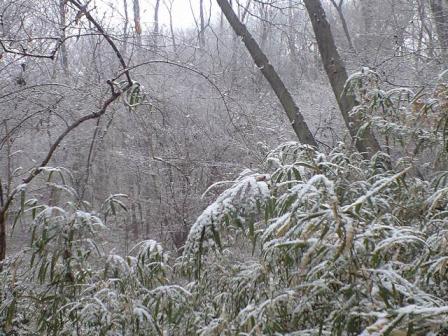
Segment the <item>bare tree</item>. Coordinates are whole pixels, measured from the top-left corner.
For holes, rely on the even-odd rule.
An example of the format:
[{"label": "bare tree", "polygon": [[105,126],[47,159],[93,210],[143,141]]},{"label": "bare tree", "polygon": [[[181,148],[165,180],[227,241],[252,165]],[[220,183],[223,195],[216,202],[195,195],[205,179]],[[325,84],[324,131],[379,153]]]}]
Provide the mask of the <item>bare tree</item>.
[{"label": "bare tree", "polygon": [[169,25],[171,37],[173,48],[174,53],[178,52],[177,51],[176,37],[175,35],[173,21],[173,6],[174,0],[164,0],[164,2],[163,2],[167,10],[169,17]]},{"label": "bare tree", "polygon": [[137,43],[140,47],[142,43],[141,35],[142,33],[141,19],[140,14],[140,4],[139,0],[133,0],[134,21],[134,26],[135,32],[137,36]]},{"label": "bare tree", "polygon": [[430,0],[430,7],[433,17],[435,24],[437,34],[441,51],[442,58],[445,64],[448,64],[448,21],[447,23],[448,17],[448,9],[446,4],[440,0]]},{"label": "bare tree", "polygon": [[[325,44],[327,66],[324,74],[319,46],[311,23],[299,0],[227,0],[239,20],[251,34],[233,34],[222,12],[221,31],[218,14],[215,21],[210,19],[209,0],[202,0],[203,25],[201,29],[199,0],[190,0],[196,29],[176,29],[176,6],[186,0],[115,1],[119,8],[92,5],[96,1],[78,0],[84,6],[89,3],[89,14],[104,13],[103,28],[116,44],[135,77],[147,98],[130,113],[127,107],[117,104],[104,115],[73,130],[52,158],[49,165],[65,167],[71,171],[78,196],[96,207],[109,195],[117,192],[130,195],[128,228],[143,238],[168,239],[167,230],[176,231],[181,223],[186,227],[206,202],[200,197],[206,187],[262,160],[268,149],[290,139],[289,124],[293,121],[294,130],[302,140],[304,134],[297,125],[304,121],[295,117],[302,111],[313,111],[306,119],[316,142],[331,150],[342,138],[346,128],[333,95],[347,113],[354,104],[350,97],[340,98],[347,72],[357,70],[360,65],[369,64],[392,86],[405,83],[411,87],[427,84],[440,69],[441,49],[429,0],[333,0],[334,11],[330,1],[321,1],[329,10],[327,19],[333,30],[334,44],[344,46],[347,50],[339,49],[340,56],[331,52],[331,44]],[[84,15],[70,1],[50,0],[0,0],[0,48],[2,84],[0,90],[0,174],[3,184],[3,203],[32,168],[37,169],[51,146],[62,132],[78,119],[100,108],[111,92],[111,87],[100,85],[117,74],[117,59],[104,37]],[[157,54],[200,71],[225,92],[225,99],[207,90],[203,83],[177,68],[138,63],[144,54],[134,54],[129,45],[131,34],[137,47],[137,39],[157,43]],[[44,179],[35,179],[26,194],[53,205],[62,200],[63,193],[51,187],[43,187]],[[8,254],[16,250],[26,234],[19,224],[8,241]],[[67,54],[71,77],[62,81],[64,46]],[[145,20],[143,8],[155,10],[149,14],[152,27],[138,34]],[[19,193],[9,208],[8,237],[12,214],[19,210]],[[345,112],[347,123],[355,140],[361,123],[355,124]],[[126,227],[118,226],[118,230],[108,237],[108,242],[124,237]],[[162,32],[161,20],[162,10],[169,13],[170,25]],[[355,58],[349,48],[350,40],[359,50]],[[9,137],[4,137],[1,120],[6,120]],[[35,114],[18,131],[14,131],[24,119]],[[7,170],[14,172],[18,166],[24,169],[8,178]],[[205,27],[205,46],[198,37]],[[113,87],[118,91],[125,82],[117,81]],[[150,141],[154,148],[153,154],[147,154]],[[61,15],[61,4],[65,5],[65,19]],[[269,97],[278,95],[281,105]],[[384,137],[385,149],[392,144]],[[13,154],[8,166],[7,151]],[[327,73],[333,84],[328,86]],[[162,7],[157,14],[156,4]],[[136,2],[140,10],[134,12]],[[26,72],[21,66],[26,61]]]},{"label": "bare tree", "polygon": [[371,63],[374,59],[376,55],[374,54],[375,48],[374,40],[375,20],[374,13],[376,13],[376,6],[379,6],[376,0],[359,0],[360,3],[362,24],[360,31],[363,33],[361,33],[358,47],[360,48],[360,55],[365,65],[371,66]]},{"label": "bare tree", "polygon": [[[154,42],[156,48],[157,46],[157,44],[159,32],[159,16],[160,0],[156,0],[156,3],[154,9],[154,30],[153,28]],[[171,14],[170,15],[171,17]]]},{"label": "bare tree", "polygon": [[241,38],[255,63],[259,68],[277,96],[280,101],[297,136],[302,143],[317,147],[317,143],[312,134],[301,113],[299,108],[292,97],[290,93],[272,65],[267,58],[244,24],[242,24],[227,0],[217,0],[217,2],[228,21],[236,34]]},{"label": "bare tree", "polygon": [[313,28],[323,63],[325,69],[344,120],[350,134],[355,142],[356,147],[360,152],[370,156],[381,150],[379,144],[371,132],[367,130],[362,134],[357,133],[361,129],[362,123],[358,118],[350,116],[350,112],[355,105],[354,97],[345,93],[344,87],[348,78],[347,73],[334,41],[330,26],[326,18],[325,12],[320,1],[321,0],[304,0],[305,5],[312,23]]},{"label": "bare tree", "polygon": [[66,25],[67,27],[66,18],[66,0],[59,0],[59,4],[60,24],[60,29],[61,41],[63,41],[60,52],[62,68],[66,76],[69,72],[68,57],[67,49],[65,41],[66,39]]},{"label": "bare tree", "polygon": [[199,0],[199,17],[200,21],[199,32],[199,44],[201,48],[204,48],[205,46],[205,24],[204,5],[203,0]]},{"label": "bare tree", "polygon": [[29,173],[22,181],[22,183],[14,188],[9,188],[7,195],[0,186],[0,271],[1,269],[1,262],[6,258],[6,222],[8,213],[11,205],[17,196],[30,183],[39,175],[43,172],[45,167],[47,166],[57,150],[66,137],[81,125],[90,120],[96,120],[106,113],[110,105],[118,99],[127,90],[132,86],[132,80],[129,71],[121,53],[112,38],[107,34],[103,28],[90,13],[86,6],[77,0],[66,0],[76,8],[78,12],[77,17],[85,16],[90,23],[96,28],[99,34],[101,34],[113,50],[119,61],[120,65],[123,69],[120,74],[125,76],[127,82],[122,89],[117,91],[112,81],[107,81],[110,88],[110,94],[103,102],[99,109],[83,116],[77,119],[72,123],[67,125],[67,127],[54,141],[44,156],[40,164],[31,169]]},{"label": "bare tree", "polygon": [[339,0],[338,4],[335,0],[331,0],[331,2],[335,8],[337,12],[341,22],[345,36],[349,45],[349,48],[353,51],[355,51],[355,48],[351,38],[346,19],[345,18],[343,11],[344,0]]},{"label": "bare tree", "polygon": [[123,57],[126,57],[127,53],[127,48],[128,30],[129,20],[128,5],[127,0],[123,0],[124,16],[123,35],[123,52],[122,50]]}]

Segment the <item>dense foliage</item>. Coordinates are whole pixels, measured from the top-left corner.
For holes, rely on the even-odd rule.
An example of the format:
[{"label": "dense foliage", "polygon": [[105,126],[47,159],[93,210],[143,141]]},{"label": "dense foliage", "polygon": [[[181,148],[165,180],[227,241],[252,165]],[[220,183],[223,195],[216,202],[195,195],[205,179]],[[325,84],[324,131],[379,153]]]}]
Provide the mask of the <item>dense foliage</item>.
[{"label": "dense foliage", "polygon": [[[326,154],[294,142],[287,143],[270,152],[259,172],[246,170],[207,208],[192,226],[181,257],[176,258],[155,241],[147,240],[134,247],[126,257],[104,252],[100,243],[105,230],[113,230],[120,217],[120,209],[127,210],[120,195],[111,196],[97,213],[69,187],[63,169],[48,169],[49,185],[66,194],[56,206],[41,205],[35,200],[26,200],[26,185],[20,186],[23,197],[17,217],[30,222],[31,244],[21,253],[8,259],[0,276],[0,320],[6,334],[13,335],[259,335],[445,335],[448,331],[448,173],[435,170],[442,165],[445,150],[447,86],[440,81],[431,92],[415,94],[409,90],[382,91],[378,75],[365,69],[352,77],[347,89],[357,94],[360,105],[353,113],[361,113],[366,123],[389,140],[404,144],[402,149],[389,154],[379,153],[369,161],[342,143]],[[429,157],[436,157],[430,165],[420,163]],[[419,125],[422,118],[433,122]],[[220,188],[222,182],[211,187]]]}]

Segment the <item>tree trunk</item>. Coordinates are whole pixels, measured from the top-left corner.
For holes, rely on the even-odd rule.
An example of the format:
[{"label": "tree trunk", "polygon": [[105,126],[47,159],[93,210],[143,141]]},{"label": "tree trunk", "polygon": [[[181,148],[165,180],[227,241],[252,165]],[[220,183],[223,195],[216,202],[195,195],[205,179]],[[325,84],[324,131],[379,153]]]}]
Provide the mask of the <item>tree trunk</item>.
[{"label": "tree trunk", "polygon": [[12,178],[11,165],[11,139],[6,118],[3,122],[6,136],[6,181],[4,187],[2,177],[0,174],[0,272],[2,268],[1,262],[5,259],[6,255],[6,212],[10,204],[5,204],[8,198],[11,191]]},{"label": "tree trunk", "polygon": [[430,0],[430,6],[433,17],[441,51],[442,58],[445,65],[448,64],[448,21],[447,23],[448,17],[448,10],[441,0]]},{"label": "tree trunk", "polygon": [[163,2],[168,13],[169,17],[169,25],[171,37],[172,45],[174,54],[175,53],[177,53],[176,37],[175,36],[173,21],[172,9],[174,0],[170,0],[166,2],[165,1]]},{"label": "tree trunk", "polygon": [[60,37],[62,42],[61,47],[61,64],[65,75],[68,76],[69,71],[68,68],[68,56],[66,44],[66,11],[66,1],[64,0],[60,0],[59,2],[60,24]]},{"label": "tree trunk", "polygon": [[294,12],[293,0],[289,0],[288,19],[288,32],[286,41],[289,53],[290,62],[292,63],[293,67],[292,76],[295,83],[298,83],[302,74],[301,74],[299,54],[296,44],[296,37],[297,35],[294,26],[295,17]]},{"label": "tree trunk", "polygon": [[283,82],[257,43],[250,34],[245,25],[241,23],[227,0],[217,0],[217,2],[236,34],[241,38],[255,63],[259,68],[271,86],[281,103],[288,117],[297,136],[302,143],[317,147],[317,144],[302,115],[299,108],[296,104]]},{"label": "tree trunk", "polygon": [[154,12],[154,27],[153,31],[154,39],[154,44],[155,48],[157,48],[159,32],[159,14],[160,0],[156,0],[156,2]]},{"label": "tree trunk", "polygon": [[304,0],[305,5],[312,23],[313,28],[322,60],[325,69],[345,123],[349,131],[352,138],[354,139],[357,150],[362,153],[367,157],[370,157],[377,152],[381,150],[379,145],[372,133],[367,129],[364,134],[358,135],[358,131],[362,125],[361,121],[349,115],[350,112],[355,105],[354,97],[344,94],[344,90],[345,84],[348,78],[346,70],[344,65],[337,50],[330,27],[320,0]]},{"label": "tree trunk", "polygon": [[351,38],[347,23],[345,19],[345,17],[343,13],[343,0],[340,1],[338,5],[335,1],[336,0],[331,0],[331,2],[335,8],[337,12],[341,22],[345,36],[349,45],[349,48],[353,51],[355,51],[355,48]]},{"label": "tree trunk", "polygon": [[374,37],[375,27],[376,29],[374,20],[376,11],[376,7],[379,6],[378,1],[374,0],[360,0],[361,10],[361,16],[363,24],[363,28],[364,34],[362,34],[358,44],[359,50],[360,51],[359,55],[366,66],[372,66],[372,64],[378,55],[378,50],[374,47],[378,44]]},{"label": "tree trunk", "polygon": [[[268,49],[269,45],[268,40],[270,31],[269,22],[269,7],[263,3],[264,4],[260,4],[260,9],[259,13],[261,27],[260,26],[261,33],[259,41],[259,45],[261,50],[265,50]],[[255,78],[255,83],[256,83],[258,90],[262,88],[264,83],[262,79],[263,75],[262,73],[258,72],[257,71]]]},{"label": "tree trunk", "polygon": [[132,238],[133,240],[137,240],[138,239],[139,231],[138,222],[136,212],[136,207],[135,200],[131,205],[131,222]]},{"label": "tree trunk", "polygon": [[421,1],[417,1],[417,5],[418,9],[417,10],[419,17],[419,19],[421,23],[418,31],[418,35],[416,48],[417,52],[414,55],[414,65],[416,70],[415,73],[415,81],[419,83],[419,78],[423,76],[422,75],[420,69],[420,64],[422,60],[420,56],[421,56],[421,52],[423,44],[424,32],[424,28],[425,12],[424,5]]},{"label": "tree trunk", "polygon": [[419,0],[419,2],[421,10],[419,12],[420,21],[423,29],[426,34],[425,39],[426,40],[427,38],[425,49],[426,49],[426,53],[430,59],[434,58],[434,49],[433,28],[428,19],[428,14],[427,16],[426,10],[427,0]]},{"label": "tree trunk", "polygon": [[201,48],[204,48],[205,46],[205,21],[203,4],[203,0],[200,0],[199,3],[200,20],[199,35],[199,44]]},{"label": "tree trunk", "polygon": [[123,36],[123,46],[122,53],[124,58],[126,58],[127,54],[127,48],[128,30],[129,20],[128,7],[127,0],[123,0],[124,16]]},{"label": "tree trunk", "polygon": [[6,255],[6,220],[5,216],[4,209],[0,209],[0,272],[2,269],[2,261],[5,259]]},{"label": "tree trunk", "polygon": [[247,2],[244,8],[244,10],[241,17],[241,21],[244,25],[245,23],[246,17],[249,11],[249,10],[252,0],[247,0]]},{"label": "tree trunk", "polygon": [[139,0],[133,0],[134,21],[134,27],[137,37],[137,42],[138,46],[141,46],[142,44],[141,36],[142,32],[142,30],[140,18],[140,5]]}]

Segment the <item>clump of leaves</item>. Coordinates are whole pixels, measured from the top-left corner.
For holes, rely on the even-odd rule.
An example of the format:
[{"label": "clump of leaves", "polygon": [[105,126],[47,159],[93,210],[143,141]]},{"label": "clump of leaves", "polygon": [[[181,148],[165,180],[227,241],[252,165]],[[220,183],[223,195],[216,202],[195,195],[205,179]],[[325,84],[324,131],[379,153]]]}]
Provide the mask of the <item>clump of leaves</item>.
[{"label": "clump of leaves", "polygon": [[[434,204],[444,189],[438,189],[435,194],[430,184],[411,175],[408,168],[388,170],[377,156],[368,162],[340,146],[327,155],[296,143],[288,143],[271,152],[268,161],[277,168],[257,182],[264,193],[249,193],[261,211],[255,221],[237,228],[227,242],[227,247],[221,255],[211,255],[200,249],[187,249],[185,259],[202,258],[201,268],[205,270],[196,280],[198,288],[206,302],[213,302],[211,314],[214,318],[204,322],[203,334],[226,330],[229,334],[279,334],[294,332],[301,334],[377,335],[386,334],[425,334],[438,331],[448,322],[447,261],[448,222],[444,219],[446,211]],[[201,216],[192,229],[186,246],[206,245],[210,247],[225,245],[216,234],[199,235],[209,224],[219,228],[232,225],[228,219],[211,215],[206,223]],[[236,182],[230,190],[244,189],[247,178],[257,181],[258,173]],[[220,197],[209,209],[221,209],[228,198]],[[246,247],[232,242],[239,242],[237,235],[248,237]],[[239,205],[249,204],[233,200]],[[252,250],[253,236],[256,241]]]},{"label": "clump of leaves", "polygon": [[380,135],[384,137],[384,146],[389,153],[416,162],[421,166],[432,164],[438,169],[446,164],[448,144],[448,85],[445,80],[446,72],[442,73],[430,87],[423,87],[416,91],[406,88],[388,88],[377,73],[367,68],[363,68],[362,70],[352,75],[347,82],[345,90],[354,95],[359,104],[353,109],[352,114],[356,114],[365,124],[362,128],[371,127]]},{"label": "clump of leaves", "polygon": [[119,210],[127,210],[121,199],[126,195],[113,195],[106,200],[99,213],[93,211],[88,203],[80,201],[75,191],[68,186],[51,183],[51,187],[64,191],[66,195],[62,204],[50,206],[38,204],[37,200],[24,201],[21,207],[22,220],[30,222],[31,244],[20,255],[6,263],[0,275],[1,282],[0,289],[0,322],[4,332],[25,335],[45,334],[52,335],[107,335],[130,334],[134,335],[165,334],[167,330],[181,334],[181,330],[192,330],[179,322],[191,309],[188,303],[191,293],[171,280],[172,270],[169,265],[169,257],[160,244],[152,240],[144,241],[136,245],[129,256],[106,255],[98,242],[102,239],[101,232],[105,227],[107,218],[118,214]]}]

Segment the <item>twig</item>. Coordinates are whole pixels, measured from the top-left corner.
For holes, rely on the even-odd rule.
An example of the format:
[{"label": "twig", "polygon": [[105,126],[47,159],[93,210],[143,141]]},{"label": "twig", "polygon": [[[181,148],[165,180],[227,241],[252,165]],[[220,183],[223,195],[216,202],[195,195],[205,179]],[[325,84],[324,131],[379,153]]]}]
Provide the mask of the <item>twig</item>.
[{"label": "twig", "polygon": [[103,36],[109,44],[114,51],[120,63],[124,70],[124,74],[126,75],[127,80],[129,84],[132,84],[132,80],[128,69],[125,61],[120,52],[118,48],[113,41],[111,37],[107,34],[103,28],[91,15],[87,9],[87,5],[81,5],[81,3],[76,0],[68,0],[68,2],[72,3],[95,27]]}]

